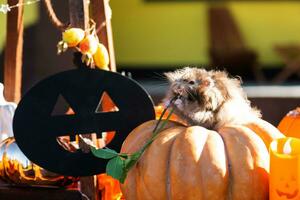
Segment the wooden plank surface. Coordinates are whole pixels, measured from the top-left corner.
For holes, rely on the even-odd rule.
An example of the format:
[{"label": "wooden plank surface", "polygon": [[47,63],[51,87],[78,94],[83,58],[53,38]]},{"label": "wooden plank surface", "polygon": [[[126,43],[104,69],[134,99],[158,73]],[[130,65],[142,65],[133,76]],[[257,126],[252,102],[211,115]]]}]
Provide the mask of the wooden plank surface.
[{"label": "wooden plank surface", "polygon": [[84,198],[80,192],[78,190],[74,189],[69,189],[50,187],[41,187],[23,186],[19,186],[11,185],[5,182],[0,179],[0,199],[7,200],[21,200],[19,199],[26,200],[74,200],[83,200]]},{"label": "wooden plank surface", "polygon": [[[21,6],[11,10],[7,15],[7,31],[5,52],[4,71],[4,83],[5,89],[4,93],[6,100],[11,101],[18,103],[21,97],[22,70],[22,63],[23,41],[23,6]],[[23,3],[23,0],[8,0],[8,5],[14,5],[18,3]]]},{"label": "wooden plank surface", "polygon": [[84,199],[80,192],[77,190],[70,190],[47,188],[27,187],[15,187],[9,186],[11,187],[0,186],[0,199],[7,200],[21,200],[19,199],[26,200],[80,200]]}]

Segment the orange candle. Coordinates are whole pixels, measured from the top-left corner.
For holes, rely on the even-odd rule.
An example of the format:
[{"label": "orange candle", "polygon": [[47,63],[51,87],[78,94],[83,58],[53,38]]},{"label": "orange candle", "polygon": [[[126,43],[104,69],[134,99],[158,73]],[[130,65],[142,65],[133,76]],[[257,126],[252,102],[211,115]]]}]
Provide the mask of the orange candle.
[{"label": "orange candle", "polygon": [[300,200],[300,143],[300,139],[288,137],[287,138],[283,138],[273,141],[270,146],[270,200]]}]

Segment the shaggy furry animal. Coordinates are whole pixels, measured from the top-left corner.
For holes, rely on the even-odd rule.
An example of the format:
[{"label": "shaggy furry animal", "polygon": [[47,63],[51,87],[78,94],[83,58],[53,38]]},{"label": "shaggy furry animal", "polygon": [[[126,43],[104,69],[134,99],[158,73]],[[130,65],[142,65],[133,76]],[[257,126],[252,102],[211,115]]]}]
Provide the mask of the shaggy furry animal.
[{"label": "shaggy furry animal", "polygon": [[[240,79],[236,78],[231,78],[225,71],[213,71],[215,70],[208,71],[204,69],[187,67],[182,69],[166,73],[165,74],[170,83],[170,87],[163,101],[166,104],[171,104],[174,108],[174,112],[190,125],[199,125],[211,129],[217,130],[219,127],[230,124],[244,124],[253,120],[261,117],[260,111],[255,108],[252,108],[242,88]],[[170,100],[176,98],[175,102]]]}]

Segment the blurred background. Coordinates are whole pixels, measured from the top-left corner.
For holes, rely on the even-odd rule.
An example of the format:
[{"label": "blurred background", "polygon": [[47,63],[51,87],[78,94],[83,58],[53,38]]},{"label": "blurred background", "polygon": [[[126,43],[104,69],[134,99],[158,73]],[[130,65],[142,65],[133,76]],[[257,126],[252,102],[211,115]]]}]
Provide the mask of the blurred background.
[{"label": "blurred background", "polygon": [[[159,103],[167,87],[164,83],[163,72],[173,70],[185,66],[195,66],[210,69],[225,69],[233,75],[241,76],[244,83],[243,86],[254,105],[260,108],[263,112],[264,118],[276,125],[283,115],[300,104],[300,42],[300,2],[283,0],[274,1],[268,0],[241,1],[177,0],[111,0],[113,34],[117,68],[119,72],[124,72],[142,84],[150,93],[155,103]],[[56,46],[62,35],[50,22],[43,4],[39,3],[25,7],[25,20],[23,74],[23,92],[25,92],[38,81],[52,74],[74,68],[72,62],[72,51],[57,57]],[[3,80],[3,61],[5,45],[6,25],[6,15],[0,12],[0,80]],[[53,5],[59,17],[68,22],[68,1],[52,0]],[[0,4],[6,3],[6,0],[0,0]]]}]

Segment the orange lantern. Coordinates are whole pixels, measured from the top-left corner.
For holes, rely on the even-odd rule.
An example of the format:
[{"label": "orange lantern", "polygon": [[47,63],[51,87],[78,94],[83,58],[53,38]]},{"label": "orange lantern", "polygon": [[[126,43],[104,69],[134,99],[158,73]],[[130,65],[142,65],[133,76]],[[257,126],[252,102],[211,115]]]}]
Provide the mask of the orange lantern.
[{"label": "orange lantern", "polygon": [[278,126],[278,129],[284,134],[289,137],[295,137],[300,138],[300,107],[297,107],[296,109],[289,112],[281,121]]},{"label": "orange lantern", "polygon": [[270,173],[269,177],[270,185],[270,200],[300,200],[300,161],[300,139],[296,138],[286,137],[288,138],[281,138],[273,141],[270,146]]}]

